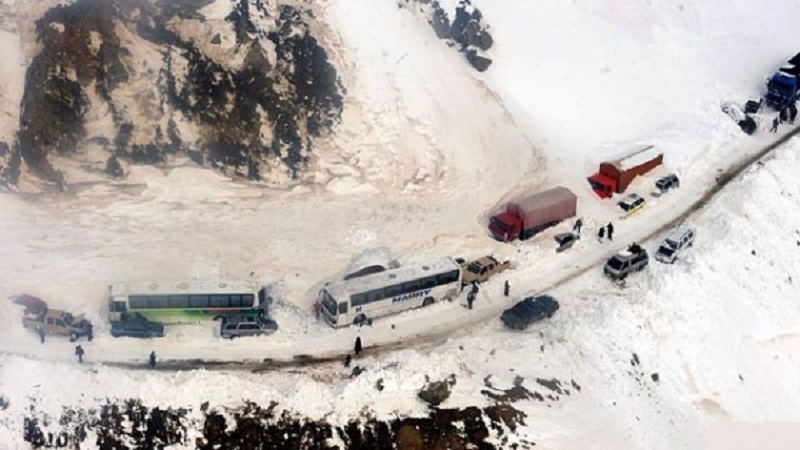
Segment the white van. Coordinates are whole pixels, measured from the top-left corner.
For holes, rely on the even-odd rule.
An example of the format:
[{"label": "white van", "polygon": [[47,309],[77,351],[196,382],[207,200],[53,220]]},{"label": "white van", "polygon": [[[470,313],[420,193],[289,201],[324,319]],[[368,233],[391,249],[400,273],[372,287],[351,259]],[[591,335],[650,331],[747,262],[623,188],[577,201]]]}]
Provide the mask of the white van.
[{"label": "white van", "polygon": [[692,228],[683,226],[672,231],[663,241],[655,254],[655,259],[663,263],[673,263],[677,260],[678,256],[684,249],[693,245],[695,234]]}]

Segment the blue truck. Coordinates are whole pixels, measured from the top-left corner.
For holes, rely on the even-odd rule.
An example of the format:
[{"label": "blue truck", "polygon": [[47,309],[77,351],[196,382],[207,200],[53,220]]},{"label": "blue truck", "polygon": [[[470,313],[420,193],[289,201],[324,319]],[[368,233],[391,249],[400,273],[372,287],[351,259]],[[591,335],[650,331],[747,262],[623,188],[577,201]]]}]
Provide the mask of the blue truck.
[{"label": "blue truck", "polygon": [[778,70],[769,80],[767,84],[768,90],[765,99],[767,105],[776,110],[781,110],[792,104],[800,98],[800,53],[798,53]]}]

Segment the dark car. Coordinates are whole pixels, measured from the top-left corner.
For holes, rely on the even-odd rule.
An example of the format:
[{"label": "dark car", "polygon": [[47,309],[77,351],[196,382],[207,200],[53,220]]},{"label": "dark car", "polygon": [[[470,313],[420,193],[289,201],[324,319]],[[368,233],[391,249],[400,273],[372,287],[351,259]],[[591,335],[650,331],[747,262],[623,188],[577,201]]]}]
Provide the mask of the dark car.
[{"label": "dark car", "polygon": [[546,318],[550,318],[559,308],[559,303],[555,298],[549,295],[541,295],[534,297],[529,297],[519,302],[511,308],[504,311],[501,316],[501,319],[506,326],[512,329],[523,330],[532,324]]},{"label": "dark car", "polygon": [[680,187],[680,182],[678,177],[674,174],[670,174],[657,180],[655,184],[661,193],[663,193],[671,189]]},{"label": "dark car", "polygon": [[238,337],[257,336],[274,333],[278,328],[277,322],[261,316],[256,317],[252,316],[230,316],[224,318],[221,324],[220,333],[220,337],[233,339]]},{"label": "dark car", "polygon": [[111,328],[110,332],[113,337],[128,337],[143,338],[164,337],[164,325],[160,323],[151,321],[141,315],[137,314],[132,316],[124,316],[122,320],[111,322]]}]

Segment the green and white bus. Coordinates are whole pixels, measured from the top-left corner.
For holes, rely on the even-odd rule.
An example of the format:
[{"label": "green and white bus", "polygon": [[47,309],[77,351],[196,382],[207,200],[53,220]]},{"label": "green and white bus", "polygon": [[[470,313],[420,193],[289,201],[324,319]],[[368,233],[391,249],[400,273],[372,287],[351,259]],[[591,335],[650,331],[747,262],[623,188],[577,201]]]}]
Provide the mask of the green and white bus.
[{"label": "green and white bus", "polygon": [[161,282],[116,283],[109,286],[109,317],[111,321],[118,321],[126,315],[140,314],[149,319],[164,323],[194,322],[205,319],[214,319],[230,315],[250,315],[257,316],[265,313],[260,306],[265,299],[264,289],[259,290],[257,283],[242,281],[201,281]]},{"label": "green and white bus", "polygon": [[432,304],[442,300],[452,300],[460,294],[462,283],[462,273],[460,265],[451,258],[440,258],[426,263],[404,266],[332,283],[324,287],[320,293],[319,302],[321,313],[326,322],[334,327],[342,327],[365,322],[370,319]]}]

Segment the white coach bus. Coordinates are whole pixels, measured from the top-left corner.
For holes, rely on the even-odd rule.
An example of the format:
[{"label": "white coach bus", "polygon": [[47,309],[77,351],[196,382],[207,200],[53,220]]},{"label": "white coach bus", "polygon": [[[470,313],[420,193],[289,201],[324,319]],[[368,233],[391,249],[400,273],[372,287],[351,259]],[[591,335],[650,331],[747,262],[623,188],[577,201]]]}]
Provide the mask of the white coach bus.
[{"label": "white coach bus", "polygon": [[462,284],[462,274],[460,265],[451,258],[441,258],[421,264],[410,265],[332,283],[324,287],[320,293],[319,304],[322,316],[332,327],[341,327],[361,323],[370,319],[404,311],[410,309],[430,305],[438,301],[454,299],[459,294]]},{"label": "white coach bus", "polygon": [[251,315],[256,316],[264,313],[260,306],[264,300],[265,292],[255,283],[244,281],[203,281],[115,283],[109,286],[109,317],[111,321],[119,320],[124,315],[141,314],[149,319],[164,323],[192,322],[204,319],[211,319],[229,315]]}]

